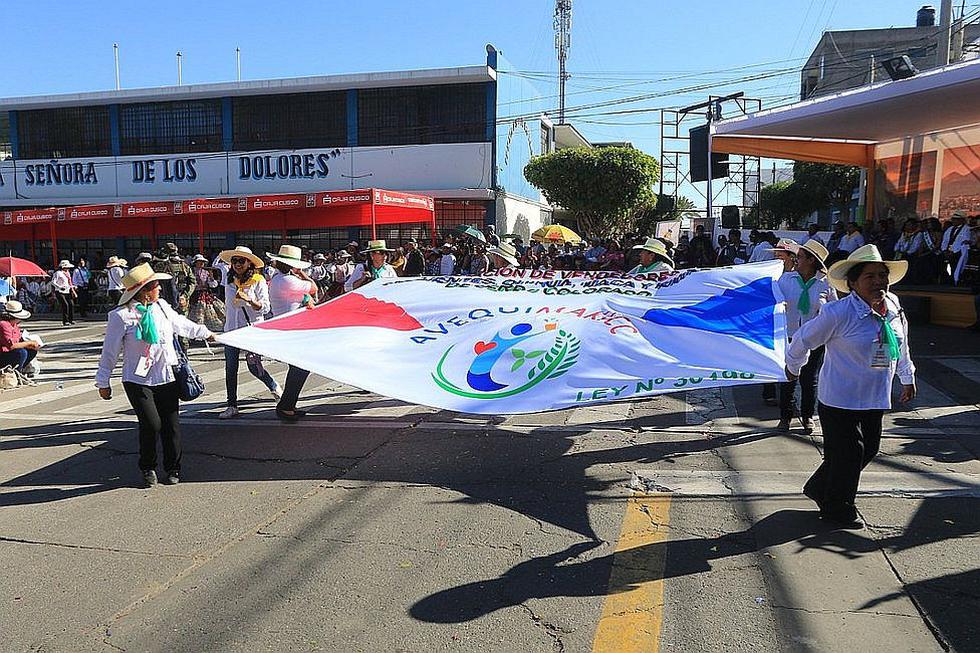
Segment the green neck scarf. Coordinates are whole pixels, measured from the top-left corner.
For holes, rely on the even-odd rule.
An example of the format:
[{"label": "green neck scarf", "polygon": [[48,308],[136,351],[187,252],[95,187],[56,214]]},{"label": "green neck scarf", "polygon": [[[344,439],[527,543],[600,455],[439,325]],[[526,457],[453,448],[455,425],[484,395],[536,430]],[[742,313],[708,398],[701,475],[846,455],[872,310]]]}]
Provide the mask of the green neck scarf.
[{"label": "green neck scarf", "polygon": [[657,268],[661,261],[657,261],[647,266],[641,266],[637,273],[643,274],[648,273],[653,271]]},{"label": "green neck scarf", "polygon": [[872,309],[872,315],[879,321],[881,326],[880,337],[880,341],[886,343],[889,351],[889,356],[891,360],[898,360],[899,356],[899,346],[897,337],[887,317],[880,315]]},{"label": "green neck scarf", "polygon": [[381,274],[384,266],[383,264],[381,268],[374,268],[373,264],[369,264],[369,270],[371,274],[373,279],[377,279],[381,278]]},{"label": "green neck scarf", "polygon": [[801,294],[798,300],[797,307],[800,313],[804,315],[809,315],[811,308],[811,303],[809,295],[809,290],[816,280],[816,276],[812,277],[809,281],[804,281],[801,276],[796,276],[797,280],[802,290]]},{"label": "green neck scarf", "polygon": [[136,338],[150,344],[157,344],[160,342],[158,333],[151,308],[152,305],[144,305],[138,302],[135,307],[140,316],[135,328]]}]

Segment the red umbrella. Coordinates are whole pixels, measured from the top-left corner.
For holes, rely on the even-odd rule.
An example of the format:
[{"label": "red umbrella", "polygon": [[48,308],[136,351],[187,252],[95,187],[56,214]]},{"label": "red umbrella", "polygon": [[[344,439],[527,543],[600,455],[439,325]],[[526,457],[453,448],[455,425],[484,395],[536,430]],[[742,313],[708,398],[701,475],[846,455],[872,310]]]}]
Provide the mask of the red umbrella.
[{"label": "red umbrella", "polygon": [[10,256],[5,257],[0,257],[0,275],[4,276],[13,277],[42,276],[49,276],[44,270],[34,263],[28,260]]}]

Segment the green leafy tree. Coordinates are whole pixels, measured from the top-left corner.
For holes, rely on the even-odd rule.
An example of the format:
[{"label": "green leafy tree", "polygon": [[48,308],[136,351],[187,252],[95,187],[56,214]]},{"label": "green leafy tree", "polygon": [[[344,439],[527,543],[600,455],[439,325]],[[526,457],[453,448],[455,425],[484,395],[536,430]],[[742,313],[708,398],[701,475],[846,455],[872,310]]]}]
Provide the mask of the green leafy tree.
[{"label": "green leafy tree", "polygon": [[635,224],[628,230],[647,235],[655,234],[655,223],[661,221],[669,221],[678,220],[689,217],[697,217],[699,213],[694,202],[685,196],[678,196],[674,202],[670,196],[657,195],[656,202],[653,206],[645,206],[635,212]]},{"label": "green leafy tree", "polygon": [[797,161],[794,165],[794,182],[813,203],[811,210],[818,210],[826,208],[832,208],[843,210],[847,208],[860,179],[860,167]]},{"label": "green leafy tree", "polygon": [[524,173],[527,180],[542,191],[549,202],[567,210],[577,219],[581,230],[601,237],[617,235],[629,230],[634,223],[637,208],[655,204],[654,183],[659,179],[659,165],[653,157],[632,147],[604,147],[600,148],[570,148],[535,157],[525,166]]},{"label": "green leafy tree", "polygon": [[816,208],[815,199],[808,190],[794,180],[777,182],[763,187],[760,191],[760,198],[759,205],[755,206],[745,220],[746,225],[763,229],[777,229],[785,222],[792,228],[798,228],[810,213]]}]

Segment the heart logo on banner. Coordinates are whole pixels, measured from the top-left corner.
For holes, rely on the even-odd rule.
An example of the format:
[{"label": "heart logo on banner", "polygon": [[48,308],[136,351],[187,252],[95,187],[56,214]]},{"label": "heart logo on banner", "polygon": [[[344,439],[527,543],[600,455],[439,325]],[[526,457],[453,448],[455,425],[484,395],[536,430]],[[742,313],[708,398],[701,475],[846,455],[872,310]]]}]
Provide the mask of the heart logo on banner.
[{"label": "heart logo on banner", "polygon": [[478,341],[474,346],[474,352],[479,355],[485,352],[493,349],[497,347],[497,343],[493,342],[488,343],[483,341]]}]

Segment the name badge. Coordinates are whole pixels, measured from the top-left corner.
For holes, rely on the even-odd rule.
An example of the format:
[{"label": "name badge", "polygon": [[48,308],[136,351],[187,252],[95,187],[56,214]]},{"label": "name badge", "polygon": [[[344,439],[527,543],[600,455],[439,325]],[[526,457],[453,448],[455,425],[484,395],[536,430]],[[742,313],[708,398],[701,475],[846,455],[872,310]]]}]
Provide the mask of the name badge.
[{"label": "name badge", "polygon": [[148,353],[140,357],[134,372],[135,375],[142,378],[146,377],[149,373],[152,362]]},{"label": "name badge", "polygon": [[875,342],[872,347],[871,356],[870,367],[874,369],[889,369],[891,365],[891,360],[888,349],[885,343],[881,342]]}]

